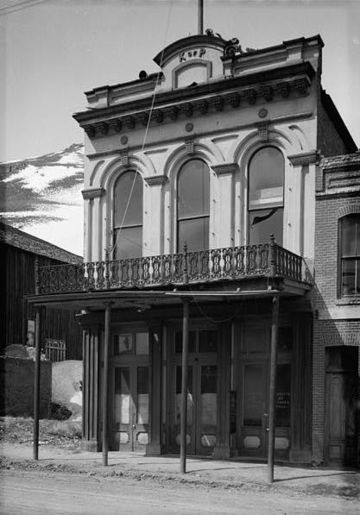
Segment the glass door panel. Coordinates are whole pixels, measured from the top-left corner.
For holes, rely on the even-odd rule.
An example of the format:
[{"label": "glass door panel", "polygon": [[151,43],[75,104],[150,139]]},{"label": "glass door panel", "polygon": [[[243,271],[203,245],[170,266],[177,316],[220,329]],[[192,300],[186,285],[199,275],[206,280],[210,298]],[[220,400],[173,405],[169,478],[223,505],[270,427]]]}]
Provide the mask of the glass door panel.
[{"label": "glass door panel", "polygon": [[266,429],[265,424],[267,423],[266,412],[267,401],[266,398],[266,386],[267,376],[265,364],[245,364],[243,370],[243,385],[242,400],[243,410],[240,446],[244,455],[253,456],[265,456],[267,446]]},{"label": "glass door panel", "polygon": [[130,371],[128,367],[119,367],[115,369],[115,416],[116,424],[119,429],[122,424],[129,424],[130,420]]},{"label": "glass door panel", "polygon": [[137,370],[137,423],[141,425],[148,424],[149,420],[149,371],[148,367],[138,367]]}]

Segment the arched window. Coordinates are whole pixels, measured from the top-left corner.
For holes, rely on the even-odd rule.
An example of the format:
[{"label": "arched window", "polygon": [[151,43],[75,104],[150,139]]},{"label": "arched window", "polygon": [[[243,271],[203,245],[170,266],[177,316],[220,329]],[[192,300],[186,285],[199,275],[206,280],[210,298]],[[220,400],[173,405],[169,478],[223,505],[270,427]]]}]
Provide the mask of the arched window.
[{"label": "arched window", "polygon": [[264,243],[269,241],[270,234],[274,234],[277,243],[282,246],[283,238],[283,213],[284,159],[282,153],[274,147],[269,146],[260,149],[254,153],[249,163],[248,184],[248,218],[249,222],[248,239],[250,244]]},{"label": "arched window", "polygon": [[346,216],[340,219],[339,228],[340,267],[340,295],[343,296],[360,294],[360,213],[355,213]]},{"label": "arched window", "polygon": [[134,171],[127,171],[120,176],[117,180],[114,187],[113,225],[114,245],[114,256],[116,259],[142,257],[143,208],[143,183],[140,174]]},{"label": "arched window", "polygon": [[186,242],[189,250],[201,250],[208,249],[209,245],[209,207],[210,181],[209,168],[201,159],[192,159],[185,163],[182,167],[178,175],[177,184],[177,249],[181,253]]}]

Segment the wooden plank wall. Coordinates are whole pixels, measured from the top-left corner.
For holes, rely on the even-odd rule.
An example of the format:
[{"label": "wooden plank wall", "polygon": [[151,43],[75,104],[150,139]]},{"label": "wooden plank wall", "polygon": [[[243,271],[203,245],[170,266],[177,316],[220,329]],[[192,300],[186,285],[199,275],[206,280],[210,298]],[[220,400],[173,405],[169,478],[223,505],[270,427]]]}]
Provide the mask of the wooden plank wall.
[{"label": "wooden plank wall", "polygon": [[[26,344],[27,324],[28,319],[34,320],[34,311],[25,298],[27,294],[35,294],[35,254],[1,243],[0,245],[0,350],[11,344]],[[75,313],[67,310],[47,310],[46,316],[42,329],[42,341],[46,338],[62,339],[66,341],[67,359],[82,359],[82,334],[80,326],[74,319]],[[39,266],[50,263],[57,264],[56,261],[39,256]]]}]

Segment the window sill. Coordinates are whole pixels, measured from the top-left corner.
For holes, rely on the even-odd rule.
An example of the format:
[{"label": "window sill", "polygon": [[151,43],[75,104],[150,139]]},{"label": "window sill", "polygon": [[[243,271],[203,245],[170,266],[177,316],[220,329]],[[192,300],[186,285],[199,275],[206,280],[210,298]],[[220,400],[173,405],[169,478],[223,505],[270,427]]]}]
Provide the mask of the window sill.
[{"label": "window sill", "polygon": [[360,295],[353,295],[355,296],[344,297],[337,299],[336,304],[336,305],[340,306],[355,305],[359,305],[360,303]]}]

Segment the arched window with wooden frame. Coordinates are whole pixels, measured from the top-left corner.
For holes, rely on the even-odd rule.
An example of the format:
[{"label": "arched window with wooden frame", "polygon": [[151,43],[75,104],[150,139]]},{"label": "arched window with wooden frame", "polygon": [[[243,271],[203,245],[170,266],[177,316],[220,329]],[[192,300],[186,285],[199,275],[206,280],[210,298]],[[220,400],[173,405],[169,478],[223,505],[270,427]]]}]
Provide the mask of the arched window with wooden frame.
[{"label": "arched window with wooden frame", "polygon": [[340,296],[351,296],[360,295],[360,213],[353,213],[343,217],[339,221],[339,255],[340,267],[339,274]]},{"label": "arched window with wooden frame", "polygon": [[210,175],[208,165],[200,159],[195,158],[186,162],[180,169],[177,180],[177,251],[181,253],[186,242],[189,251],[204,250],[209,249],[209,229],[210,207]]},{"label": "arched window with wooden frame", "polygon": [[115,183],[114,188],[113,221],[113,234],[114,258],[118,259],[142,257],[143,225],[143,182],[139,173],[135,171],[131,170],[122,173]]},{"label": "arched window with wooden frame", "polygon": [[271,146],[266,146],[256,151],[252,156],[249,163],[248,172],[248,240],[249,244],[255,244],[268,242],[271,234],[274,234],[276,242],[281,246],[283,242],[284,185],[285,164],[282,152],[275,147]]}]

